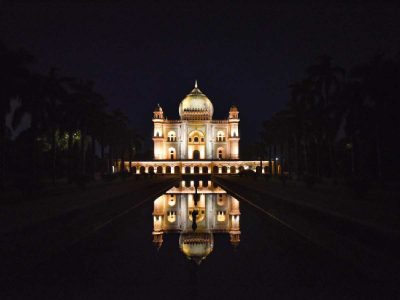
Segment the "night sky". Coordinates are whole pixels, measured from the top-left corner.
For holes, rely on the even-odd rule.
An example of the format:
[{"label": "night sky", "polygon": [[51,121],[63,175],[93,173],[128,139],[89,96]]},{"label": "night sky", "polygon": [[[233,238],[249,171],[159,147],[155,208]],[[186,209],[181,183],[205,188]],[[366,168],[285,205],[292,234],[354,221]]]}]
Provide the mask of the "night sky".
[{"label": "night sky", "polygon": [[51,66],[58,66],[63,74],[94,80],[98,91],[104,95],[112,108],[119,107],[129,115],[132,125],[142,131],[150,142],[152,123],[152,112],[156,104],[160,103],[169,119],[178,119],[178,104],[193,87],[196,78],[199,83],[199,87],[212,101],[215,109],[214,118],[226,118],[231,104],[236,104],[240,111],[242,141],[251,141],[257,138],[261,122],[283,107],[288,99],[288,85],[296,80],[301,79],[307,66],[313,63],[318,56],[325,54],[331,55],[336,63],[347,68],[367,60],[378,52],[393,54],[400,50],[400,5],[395,2],[377,2],[351,1],[352,3],[311,2],[295,1],[283,4],[278,1],[267,4],[253,3],[208,2],[204,1],[193,3],[167,1],[156,3],[115,1],[2,1],[0,20],[1,39],[11,48],[25,48],[38,58],[34,68],[45,73]]}]

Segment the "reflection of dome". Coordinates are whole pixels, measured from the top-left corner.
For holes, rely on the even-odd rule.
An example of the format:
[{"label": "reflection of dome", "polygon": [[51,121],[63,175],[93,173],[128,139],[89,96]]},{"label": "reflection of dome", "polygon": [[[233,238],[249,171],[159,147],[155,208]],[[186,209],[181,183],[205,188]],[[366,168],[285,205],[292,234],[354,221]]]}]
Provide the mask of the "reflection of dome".
[{"label": "reflection of dome", "polygon": [[194,88],[181,102],[179,108],[179,114],[181,119],[190,120],[208,120],[212,118],[213,112],[213,106],[210,100],[199,90],[197,84],[197,80]]},{"label": "reflection of dome", "polygon": [[189,231],[187,232],[181,232],[179,239],[179,243],[181,251],[185,254],[187,258],[192,260],[199,264],[204,259],[212,252],[214,243],[213,234],[210,232],[195,232]]}]

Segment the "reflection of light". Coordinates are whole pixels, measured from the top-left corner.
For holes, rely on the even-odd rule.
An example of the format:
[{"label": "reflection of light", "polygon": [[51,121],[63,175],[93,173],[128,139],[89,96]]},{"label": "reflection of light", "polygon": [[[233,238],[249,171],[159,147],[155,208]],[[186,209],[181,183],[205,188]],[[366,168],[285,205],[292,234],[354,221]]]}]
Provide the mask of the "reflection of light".
[{"label": "reflection of light", "polygon": [[[182,188],[185,181],[181,181],[178,187],[174,187],[169,190],[163,195],[157,198],[154,202],[153,218],[154,222],[153,237],[154,244],[159,248],[163,239],[162,234],[173,232],[185,233],[181,245],[181,236],[180,241],[181,249],[187,257],[199,262],[210,253],[210,234],[215,233],[229,233],[232,246],[236,247],[240,241],[240,212],[239,201],[225,192],[221,187],[217,187],[208,179],[208,187],[204,182],[198,183],[199,189],[197,196],[195,194],[193,186],[198,184],[191,180],[186,183],[188,187]],[[197,211],[196,218],[196,229],[194,229],[193,215],[192,214],[195,209]],[[195,196],[197,200],[195,207],[194,203]],[[252,168],[248,164],[246,168]]]},{"label": "reflection of light", "polygon": [[176,220],[176,212],[170,211],[168,214],[167,220],[171,223],[174,223]]},{"label": "reflection of light", "polygon": [[234,215],[231,220],[232,222],[232,228],[233,230],[237,229],[238,231],[239,227],[239,219],[240,219],[238,215]]},{"label": "reflection of light", "polygon": [[162,228],[162,220],[161,216],[154,216],[153,220],[154,230],[155,231],[160,231]]},{"label": "reflection of light", "polygon": [[224,222],[226,219],[225,214],[226,213],[222,211],[218,211],[217,220],[217,221],[222,222]]},{"label": "reflection of light", "polygon": [[170,207],[171,206],[174,206],[175,204],[176,203],[173,195],[171,195],[168,203]]}]

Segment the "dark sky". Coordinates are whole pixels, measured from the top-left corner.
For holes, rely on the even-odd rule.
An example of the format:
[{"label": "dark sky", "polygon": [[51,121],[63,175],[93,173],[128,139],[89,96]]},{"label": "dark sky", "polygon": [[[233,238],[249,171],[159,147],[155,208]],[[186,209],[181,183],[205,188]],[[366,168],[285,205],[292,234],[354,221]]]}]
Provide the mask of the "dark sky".
[{"label": "dark sky", "polygon": [[262,121],[284,106],[288,98],[288,84],[303,77],[305,68],[321,54],[331,55],[337,64],[347,67],[365,61],[379,51],[392,54],[400,49],[400,5],[395,2],[335,1],[295,1],[283,3],[279,1],[264,3],[260,1],[235,3],[221,1],[215,2],[204,1],[191,3],[167,1],[162,2],[110,1],[6,1],[1,4],[0,27],[2,39],[11,48],[25,47],[37,57],[36,68],[44,72],[51,66],[57,66],[64,74],[94,80],[97,88],[108,100],[112,108],[119,107],[129,115],[132,125],[143,130],[150,140],[152,111],[157,103],[161,104],[170,120],[178,117],[178,104],[193,87],[195,78],[199,81],[199,88],[213,101],[216,118],[226,118],[231,104],[236,104],[240,109],[242,139],[248,142],[256,138]]}]

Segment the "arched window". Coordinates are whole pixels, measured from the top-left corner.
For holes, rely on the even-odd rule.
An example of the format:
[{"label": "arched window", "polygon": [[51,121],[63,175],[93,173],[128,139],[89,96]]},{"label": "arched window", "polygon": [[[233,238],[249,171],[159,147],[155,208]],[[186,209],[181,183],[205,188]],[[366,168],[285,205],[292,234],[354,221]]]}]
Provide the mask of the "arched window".
[{"label": "arched window", "polygon": [[196,166],[194,168],[194,173],[197,174],[199,173],[199,168],[200,167]]},{"label": "arched window", "polygon": [[213,169],[213,173],[216,174],[218,173],[218,166],[214,166]]},{"label": "arched window", "polygon": [[217,155],[218,159],[223,159],[224,157],[224,149],[221,147],[217,149]]},{"label": "arched window", "polygon": [[207,174],[208,172],[208,167],[207,166],[203,166],[202,169],[202,173]]},{"label": "arched window", "polygon": [[222,131],[218,131],[217,134],[217,141],[220,142],[224,142],[225,140],[225,133]]},{"label": "arched window", "polygon": [[224,166],[222,168],[222,173],[225,174],[227,173],[227,168],[228,167]]},{"label": "arched window", "polygon": [[205,137],[204,133],[198,130],[193,130],[195,131],[190,132],[188,138],[188,142],[191,143],[200,143],[201,140],[201,143],[204,143]]},{"label": "arched window", "polygon": [[162,166],[158,166],[157,169],[156,169],[158,174],[161,174],[162,172]]},{"label": "arched window", "polygon": [[166,172],[167,174],[171,174],[171,167],[169,166],[166,167]]},{"label": "arched window", "polygon": [[172,160],[176,159],[176,153],[175,148],[171,147],[170,149],[169,147],[169,158]]},{"label": "arched window", "polygon": [[235,166],[231,166],[230,171],[230,173],[236,173],[236,167]]},{"label": "arched window", "polygon": [[169,131],[168,134],[167,141],[170,142],[175,142],[176,140],[176,135],[175,131]]}]

